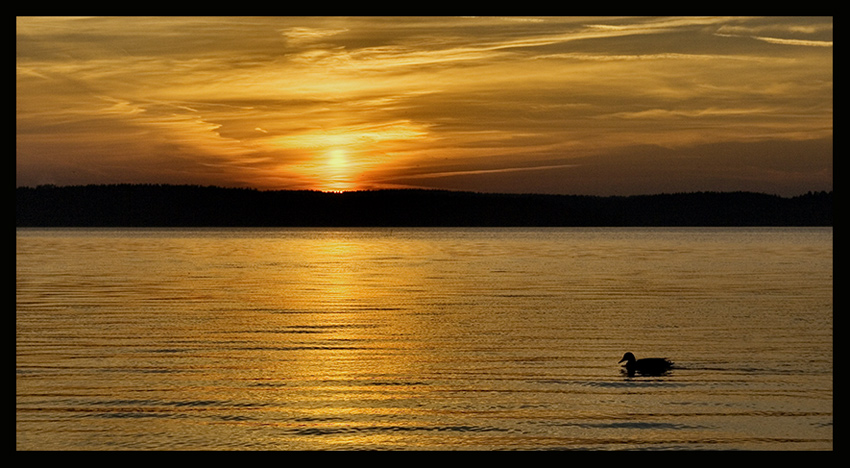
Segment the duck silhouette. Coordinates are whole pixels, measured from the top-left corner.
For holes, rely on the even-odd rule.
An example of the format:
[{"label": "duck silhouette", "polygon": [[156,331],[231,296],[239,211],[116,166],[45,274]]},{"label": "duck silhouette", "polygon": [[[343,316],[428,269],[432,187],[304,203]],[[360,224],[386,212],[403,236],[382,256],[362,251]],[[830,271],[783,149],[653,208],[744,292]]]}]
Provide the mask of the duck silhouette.
[{"label": "duck silhouette", "polygon": [[673,366],[672,362],[665,358],[650,358],[636,359],[633,353],[627,351],[618,363],[626,362],[625,368],[630,377],[636,373],[642,375],[655,376],[664,374],[670,370]]}]

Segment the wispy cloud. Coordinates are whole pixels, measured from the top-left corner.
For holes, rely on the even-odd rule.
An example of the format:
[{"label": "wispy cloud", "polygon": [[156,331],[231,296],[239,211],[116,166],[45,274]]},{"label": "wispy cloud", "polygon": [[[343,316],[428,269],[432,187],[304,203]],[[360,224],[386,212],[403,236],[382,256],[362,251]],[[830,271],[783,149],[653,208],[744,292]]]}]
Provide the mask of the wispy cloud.
[{"label": "wispy cloud", "polygon": [[752,36],[755,39],[766,42],[775,44],[800,46],[819,47],[832,47],[834,42],[830,41],[804,40],[796,39],[787,39],[770,37]]},{"label": "wispy cloud", "polygon": [[349,29],[332,29],[324,28],[302,27],[293,27],[282,30],[282,35],[291,43],[295,45],[302,45],[306,43],[314,42],[326,38],[328,38],[347,31]]},{"label": "wispy cloud", "polygon": [[563,169],[577,166],[577,164],[557,164],[555,165],[549,165],[525,167],[513,167],[489,169],[473,169],[448,171],[430,172],[415,174],[408,174],[403,177],[407,179],[422,179],[441,178],[473,175],[496,174],[500,174],[518,172],[541,171],[556,169]]}]

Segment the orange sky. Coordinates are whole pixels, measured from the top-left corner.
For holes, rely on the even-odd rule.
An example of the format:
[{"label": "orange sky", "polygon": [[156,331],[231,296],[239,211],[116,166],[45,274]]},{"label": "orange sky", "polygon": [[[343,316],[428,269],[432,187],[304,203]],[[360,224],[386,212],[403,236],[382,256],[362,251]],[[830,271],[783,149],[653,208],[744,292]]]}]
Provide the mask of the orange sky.
[{"label": "orange sky", "polygon": [[437,188],[457,190],[613,195],[710,190],[747,190],[793,196],[811,190],[832,190],[833,78],[833,18],[677,18],[363,17],[233,18],[221,17],[95,18],[17,17],[16,46],[16,184],[181,183],[275,189],[351,190],[385,188]]}]

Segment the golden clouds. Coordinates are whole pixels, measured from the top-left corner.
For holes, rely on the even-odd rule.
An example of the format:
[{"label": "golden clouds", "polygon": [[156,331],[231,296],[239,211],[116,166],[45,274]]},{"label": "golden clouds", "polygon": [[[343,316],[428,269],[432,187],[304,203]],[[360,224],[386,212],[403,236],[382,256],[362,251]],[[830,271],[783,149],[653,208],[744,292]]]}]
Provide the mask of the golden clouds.
[{"label": "golden clouds", "polygon": [[[651,185],[615,184],[604,180],[614,169],[610,154],[629,155],[628,148],[652,145],[687,152],[696,145],[832,139],[832,18],[197,18],[17,18],[17,184],[138,182],[201,183],[279,188],[322,188],[329,153],[345,151],[345,175],[337,166],[336,184],[344,178],[349,187],[423,186],[512,192],[505,174],[559,174],[598,154],[598,193],[663,190],[665,180],[654,181],[651,157],[642,159],[639,178]],[[545,186],[545,191],[575,192],[566,181],[561,187]],[[693,190],[708,190],[712,187],[692,177]],[[831,186],[831,164],[821,185]],[[797,191],[789,182],[773,191]],[[738,180],[731,167],[727,180]]]}]

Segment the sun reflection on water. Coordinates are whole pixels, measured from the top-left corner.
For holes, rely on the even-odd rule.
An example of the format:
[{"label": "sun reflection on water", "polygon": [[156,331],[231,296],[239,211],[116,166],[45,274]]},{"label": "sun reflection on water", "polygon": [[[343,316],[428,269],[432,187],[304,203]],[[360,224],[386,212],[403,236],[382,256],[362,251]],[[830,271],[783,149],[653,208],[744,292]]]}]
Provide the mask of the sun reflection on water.
[{"label": "sun reflection on water", "polygon": [[[280,389],[296,399],[286,398],[286,405],[298,415],[293,419],[309,422],[313,430],[332,435],[338,443],[364,445],[379,443],[388,436],[373,428],[413,417],[422,397],[424,383],[411,378],[421,372],[419,359],[429,353],[408,348],[410,344],[424,344],[422,340],[398,340],[405,336],[415,336],[421,325],[399,305],[398,289],[417,281],[414,270],[398,268],[386,253],[393,240],[383,234],[372,234],[374,238],[352,238],[350,233],[326,231],[306,240],[285,255],[297,255],[299,267],[283,270],[266,297],[268,304],[254,304],[257,309],[277,311],[269,318],[275,322],[271,327],[279,332],[266,335],[270,341],[259,346],[268,348],[268,361],[280,363],[269,370],[286,384]],[[310,294],[290,295],[292,285],[310,284]],[[367,263],[374,264],[381,255],[386,258],[383,268],[363,270],[357,266]],[[399,347],[399,342],[407,342],[408,346]]]}]

